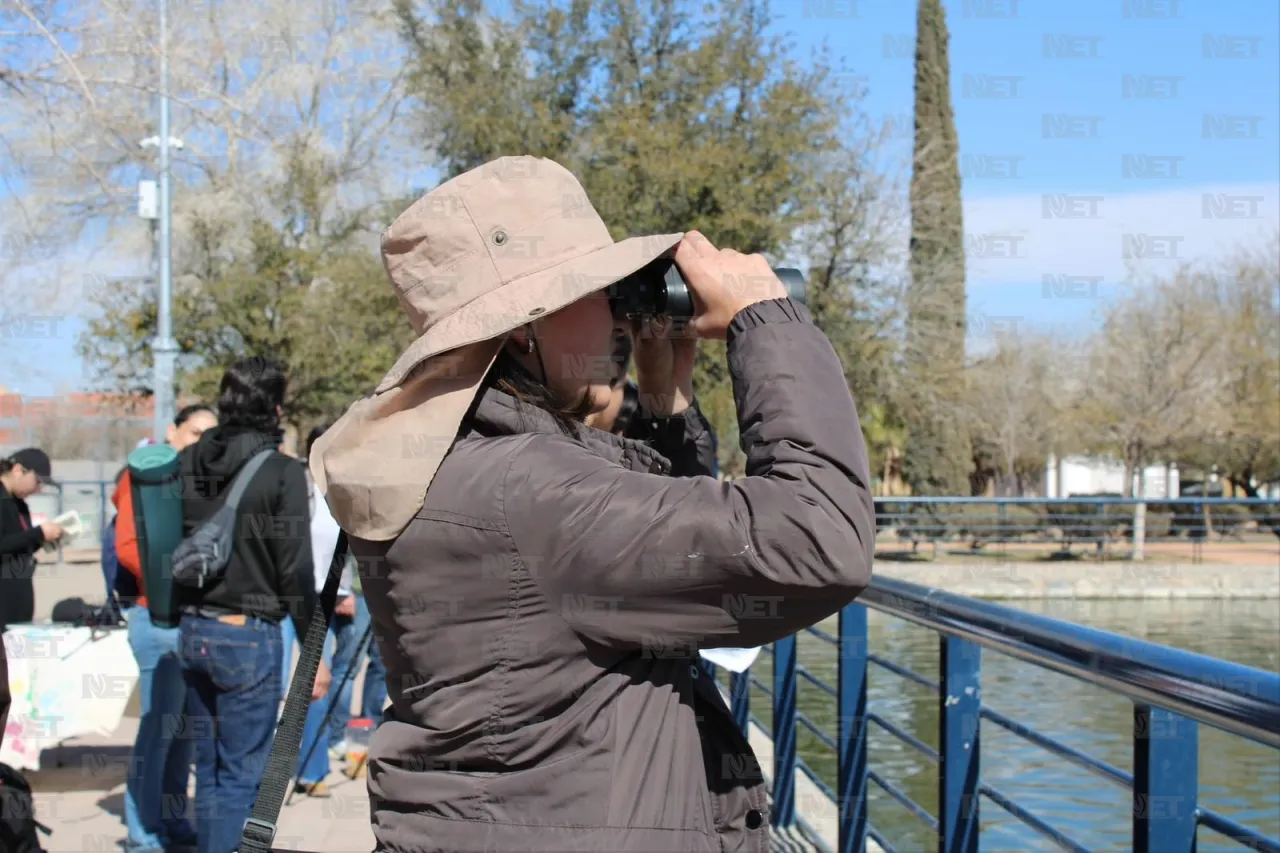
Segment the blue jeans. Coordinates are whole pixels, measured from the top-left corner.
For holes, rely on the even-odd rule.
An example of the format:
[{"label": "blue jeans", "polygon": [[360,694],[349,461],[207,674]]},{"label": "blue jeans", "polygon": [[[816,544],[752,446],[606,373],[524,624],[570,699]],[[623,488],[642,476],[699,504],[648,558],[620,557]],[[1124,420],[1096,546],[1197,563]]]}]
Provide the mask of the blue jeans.
[{"label": "blue jeans", "polygon": [[127,611],[128,639],[139,669],[140,720],[129,766],[124,805],[127,834],[125,849],[131,853],[162,850],[168,845],[193,843],[196,830],[187,822],[187,785],[192,764],[194,743],[182,726],[187,693],[179,652],[179,629],[154,626],[146,607],[133,606]]},{"label": "blue jeans", "polygon": [[[373,719],[376,726],[386,699],[385,670],[377,653],[375,641],[371,634],[365,646],[360,652],[360,656],[353,661],[354,671],[339,697],[339,706],[332,715],[328,742],[333,746],[345,740],[346,728],[352,717],[351,710],[356,678],[364,661],[368,661],[361,699],[359,716]],[[356,612],[351,631],[338,635],[336,657],[339,661],[356,654],[355,646],[363,638],[371,623],[371,618],[363,595],[356,595]],[[334,684],[337,684],[338,673],[334,674]],[[370,707],[375,709],[371,714]]]},{"label": "blue jeans", "polygon": [[279,625],[249,617],[242,626],[191,615],[182,615],[180,627],[182,659],[188,691],[188,719],[195,741],[196,800],[195,809],[199,853],[231,853],[238,847],[244,823],[249,816],[261,782],[277,721],[281,679],[281,642]]},{"label": "blue jeans", "polygon": [[[335,691],[344,678],[347,682],[336,696],[331,693],[322,699],[310,703],[300,751],[297,778],[304,783],[312,783],[324,780],[329,772],[328,747],[342,739],[351,716],[350,708],[355,679],[361,660],[356,657],[357,645],[369,624],[368,610],[360,608],[358,596],[355,617],[333,615],[327,638],[325,659],[331,670],[331,689]],[[320,728],[330,707],[335,701],[328,732],[322,733]],[[329,638],[333,638],[333,649],[329,650]]]},{"label": "blue jeans", "polygon": [[[373,720],[375,726],[381,722],[382,712],[387,700],[386,670],[381,658],[376,638],[371,635],[367,648],[367,656],[368,664],[364,678],[361,716]],[[369,619],[367,606],[363,595],[357,597],[357,611],[363,610],[365,619]]]}]

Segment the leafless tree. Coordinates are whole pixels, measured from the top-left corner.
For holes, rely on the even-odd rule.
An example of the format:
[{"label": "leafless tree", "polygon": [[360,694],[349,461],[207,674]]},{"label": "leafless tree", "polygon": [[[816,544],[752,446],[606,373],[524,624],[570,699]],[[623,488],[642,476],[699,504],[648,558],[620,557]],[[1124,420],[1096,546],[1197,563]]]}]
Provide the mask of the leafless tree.
[{"label": "leafless tree", "polygon": [[1102,327],[1091,342],[1086,385],[1079,401],[1080,426],[1095,450],[1112,450],[1125,462],[1125,495],[1131,493],[1132,473],[1192,436],[1202,435],[1210,422],[1219,379],[1215,370],[1221,342],[1221,330],[1214,321],[1211,309],[1214,283],[1211,277],[1187,265],[1169,277],[1137,284],[1131,293],[1108,309]]},{"label": "leafless tree", "polygon": [[[406,195],[417,168],[406,168],[404,120],[404,50],[388,5],[372,0],[253,2],[246,0],[195,0],[169,4],[168,49],[171,132],[184,143],[173,155],[176,268],[188,260],[188,238],[206,222],[229,223],[221,234],[224,252],[245,246],[247,224],[257,219],[286,224],[301,246],[348,238],[375,217],[382,201]],[[118,255],[146,258],[149,235],[133,218],[137,181],[156,172],[156,149],[139,143],[157,133],[159,34],[154,3],[147,0],[90,0],[75,4],[6,0],[0,20],[0,164],[0,178],[6,185],[5,235],[9,245],[26,247],[44,257],[73,252],[87,235],[95,243],[112,242]]]},{"label": "leafless tree", "polygon": [[966,413],[972,435],[980,453],[990,453],[997,469],[997,491],[1004,495],[1022,495],[1027,473],[1041,469],[1058,433],[1063,400],[1054,393],[1060,366],[1061,345],[1048,336],[1011,330],[996,337],[992,350],[972,361],[967,372]]}]

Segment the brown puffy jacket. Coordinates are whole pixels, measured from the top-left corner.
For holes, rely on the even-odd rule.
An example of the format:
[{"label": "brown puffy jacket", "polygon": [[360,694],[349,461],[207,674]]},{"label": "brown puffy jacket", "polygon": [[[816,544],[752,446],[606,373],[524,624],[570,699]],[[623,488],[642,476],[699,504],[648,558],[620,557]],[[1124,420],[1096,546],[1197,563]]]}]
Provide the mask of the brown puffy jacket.
[{"label": "brown puffy jacket", "polygon": [[856,414],[838,359],[803,307],[782,299],[745,308],[732,323],[727,350],[749,476],[723,484],[708,476],[672,478],[669,463],[649,446],[592,430],[580,441],[561,434],[550,417],[492,389],[484,395],[428,490],[424,507],[395,542],[352,541],[388,675],[392,709],[374,737],[368,779],[379,851],[434,851],[765,851],[768,841],[769,806],[756,761],[719,693],[699,665],[698,648],[761,646],[834,614],[869,583],[875,527],[867,458]]}]

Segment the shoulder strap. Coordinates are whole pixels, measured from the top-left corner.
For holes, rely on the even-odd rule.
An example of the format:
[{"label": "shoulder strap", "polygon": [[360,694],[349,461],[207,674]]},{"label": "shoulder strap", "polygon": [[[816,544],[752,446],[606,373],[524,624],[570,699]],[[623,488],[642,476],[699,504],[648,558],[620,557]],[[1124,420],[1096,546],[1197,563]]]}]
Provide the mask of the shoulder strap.
[{"label": "shoulder strap", "polygon": [[265,771],[250,817],[245,821],[238,853],[269,853],[276,831],[276,826],[289,784],[295,773],[306,718],[310,704],[311,690],[322,655],[330,618],[335,606],[339,582],[348,554],[348,543],[345,531],[340,531],[325,583],[308,628],[266,765]]},{"label": "shoulder strap", "polygon": [[257,453],[246,463],[242,467],[235,477],[231,488],[223,505],[236,509],[248,485],[267,459],[273,455],[275,450],[267,449]]}]

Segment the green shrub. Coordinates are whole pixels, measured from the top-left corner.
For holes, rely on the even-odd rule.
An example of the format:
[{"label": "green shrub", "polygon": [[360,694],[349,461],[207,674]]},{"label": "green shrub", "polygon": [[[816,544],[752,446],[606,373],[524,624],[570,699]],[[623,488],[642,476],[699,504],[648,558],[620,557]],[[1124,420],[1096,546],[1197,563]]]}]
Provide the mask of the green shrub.
[{"label": "green shrub", "polygon": [[1239,532],[1252,518],[1252,514],[1247,506],[1233,504],[1225,505],[1210,505],[1210,515],[1214,534],[1221,535],[1231,535]]},{"label": "green shrub", "polygon": [[[1076,542],[1103,542],[1115,537],[1123,531],[1125,522],[1124,516],[1128,514],[1131,520],[1132,508],[1123,505],[1091,503],[1049,504],[1047,515],[1049,523],[1062,531],[1062,539],[1068,544]],[[1085,497],[1107,497],[1105,494]]]},{"label": "green shrub", "polygon": [[902,507],[909,512],[901,517],[898,528],[900,538],[917,542],[921,541],[930,542],[946,539],[950,532],[948,521],[944,513],[947,511],[934,504],[911,504]]},{"label": "green shrub", "polygon": [[1173,513],[1165,511],[1153,511],[1149,506],[1146,516],[1145,525],[1147,538],[1167,538],[1171,533],[1173,521]]},{"label": "green shrub", "polygon": [[987,542],[1014,541],[1024,537],[1030,537],[1045,527],[1045,517],[1034,509],[1026,506],[1014,504],[964,504],[955,507],[950,520],[952,528],[957,535],[972,538],[976,543]]}]

